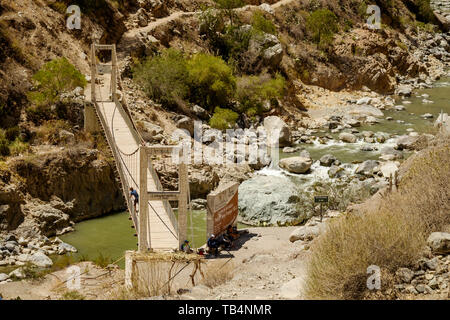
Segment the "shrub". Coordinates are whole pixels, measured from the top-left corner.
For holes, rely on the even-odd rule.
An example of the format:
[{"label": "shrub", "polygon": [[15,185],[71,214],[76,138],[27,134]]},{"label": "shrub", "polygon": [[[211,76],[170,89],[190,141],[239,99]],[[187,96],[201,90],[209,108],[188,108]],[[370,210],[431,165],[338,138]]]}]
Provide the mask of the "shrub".
[{"label": "shrub", "polygon": [[6,139],[5,131],[1,129],[0,130],[0,156],[6,156],[10,155],[9,142],[7,138]]},{"label": "shrub", "polygon": [[192,101],[211,109],[215,106],[220,105],[226,105],[233,96],[236,88],[236,80],[233,75],[232,70],[221,58],[206,54],[198,54],[188,61],[188,70],[191,83],[191,97]]},{"label": "shrub", "polygon": [[433,22],[434,22],[435,18],[433,11],[431,7],[430,0],[416,0],[415,3],[417,7],[417,11],[418,11],[416,15],[419,20],[426,23]]},{"label": "shrub", "polygon": [[49,7],[58,12],[61,14],[66,14],[67,9],[67,5],[65,3],[58,1],[56,1],[49,4]]},{"label": "shrub", "polygon": [[232,128],[236,122],[239,116],[237,113],[231,110],[218,107],[216,107],[214,111],[214,113],[210,120],[210,126],[213,128],[221,130]]},{"label": "shrub", "polygon": [[203,284],[210,288],[214,288],[227,282],[233,278],[233,272],[234,268],[232,264],[230,263],[225,264],[222,262],[209,261],[204,272],[204,277],[202,280],[202,284]]},{"label": "shrub", "polygon": [[280,98],[284,95],[285,85],[285,79],[278,73],[274,79],[268,74],[266,73],[259,76],[244,76],[238,79],[237,84],[237,99],[240,103],[242,108],[241,111],[245,112],[250,116],[263,113],[265,111],[270,111],[264,109],[264,103],[266,102],[275,103],[276,98]]},{"label": "shrub", "polygon": [[159,102],[174,106],[188,97],[189,89],[189,77],[186,60],[181,52],[173,49],[168,49],[159,56],[151,57],[141,64],[136,66],[134,70],[134,77],[138,83],[140,83],[149,97]]},{"label": "shrub", "polygon": [[74,89],[77,87],[85,87],[87,83],[84,77],[65,57],[53,60],[45,64],[39,71],[34,74],[33,79],[37,85],[38,89],[35,91],[29,93],[29,98],[35,105],[40,106],[47,105],[56,101],[60,94]]},{"label": "shrub", "polygon": [[256,32],[274,34],[274,36],[277,32],[277,31],[276,27],[272,21],[265,18],[263,13],[262,12],[258,10],[253,14],[252,19],[252,26],[254,31]]},{"label": "shrub", "polygon": [[327,9],[318,9],[311,14],[307,19],[307,26],[312,35],[313,41],[318,44],[319,48],[323,49],[327,49],[333,41],[334,34],[338,31],[337,17],[334,13]]},{"label": "shrub", "polygon": [[11,154],[13,155],[17,155],[22,154],[28,151],[30,147],[28,143],[24,142],[19,138],[16,138],[9,146]]},{"label": "shrub", "polygon": [[366,210],[355,214],[348,214],[330,223],[327,230],[312,246],[312,256],[308,266],[306,293],[308,298],[335,299],[362,298],[366,288],[364,283],[358,287],[354,285],[356,279],[367,279],[367,266],[376,265],[391,274],[400,267],[411,266],[421,255],[426,243],[426,239],[431,232],[441,230],[450,223],[450,204],[448,200],[450,196],[450,164],[447,158],[450,150],[449,138],[445,137],[438,144],[409,158],[402,169],[407,171],[403,174],[397,191],[386,194],[373,205],[368,205]]}]

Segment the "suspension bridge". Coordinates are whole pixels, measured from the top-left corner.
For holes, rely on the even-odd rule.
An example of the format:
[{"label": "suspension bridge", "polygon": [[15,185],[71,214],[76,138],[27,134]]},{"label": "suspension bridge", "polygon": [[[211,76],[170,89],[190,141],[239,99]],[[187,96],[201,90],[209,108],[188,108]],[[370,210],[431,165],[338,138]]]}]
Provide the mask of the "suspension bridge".
[{"label": "suspension bridge", "polygon": [[[118,72],[116,49],[115,45],[106,45],[92,44],[91,49],[91,86],[86,95],[86,99],[92,102],[93,107],[85,109],[85,124],[86,130],[91,131],[93,127],[100,129],[107,141],[115,160],[117,174],[120,178],[123,194],[126,200],[129,213],[138,237],[139,252],[158,251],[170,251],[178,249],[187,236],[187,217],[188,189],[187,168],[185,163],[179,163],[179,186],[177,191],[164,191],[156,171],[152,165],[151,156],[172,154],[174,147],[161,145],[157,146],[147,146],[138,131],[124,100],[117,89],[121,87],[121,81]],[[96,53],[100,51],[109,51],[111,56],[107,63],[100,63]],[[139,195],[139,204],[135,207],[134,202],[130,195],[130,188],[135,189]],[[178,220],[175,216],[169,201],[178,201]]]}]

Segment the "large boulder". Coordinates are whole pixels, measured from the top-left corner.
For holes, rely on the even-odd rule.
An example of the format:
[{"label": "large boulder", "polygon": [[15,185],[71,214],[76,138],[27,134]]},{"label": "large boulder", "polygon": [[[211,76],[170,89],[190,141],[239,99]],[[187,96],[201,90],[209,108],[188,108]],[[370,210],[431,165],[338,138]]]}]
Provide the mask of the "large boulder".
[{"label": "large boulder", "polygon": [[323,166],[329,167],[337,160],[335,156],[330,154],[326,154],[320,158],[320,164]]},{"label": "large boulder", "polygon": [[372,117],[379,118],[384,116],[383,112],[377,108],[369,105],[361,105],[353,108],[348,111],[348,114],[357,119],[358,120],[363,120],[370,116]]},{"label": "large boulder", "polygon": [[355,173],[358,174],[369,176],[373,174],[373,170],[378,166],[379,162],[375,160],[367,160],[357,166]]},{"label": "large boulder", "polygon": [[284,169],[292,173],[301,174],[306,173],[310,168],[312,164],[312,160],[311,158],[298,156],[299,157],[292,157],[281,159],[279,162],[279,167]]},{"label": "large boulder", "polygon": [[38,251],[29,258],[28,261],[35,265],[39,267],[48,268],[46,267],[51,267],[53,264],[52,260],[42,252]]},{"label": "large boulder", "polygon": [[291,132],[289,128],[285,122],[280,118],[276,116],[271,116],[264,118],[264,128],[268,136],[267,138],[269,146],[275,146],[278,141],[278,146],[281,147],[290,146],[292,143],[291,136]]},{"label": "large boulder", "polygon": [[433,252],[440,254],[449,254],[450,252],[450,233],[438,232],[434,232],[432,233],[431,233],[427,240],[428,245],[430,246]]},{"label": "large boulder", "polygon": [[407,135],[402,135],[404,136],[400,136],[396,141],[396,144],[395,149],[400,150],[414,150],[415,147],[414,146],[418,138],[413,136]]},{"label": "large boulder", "polygon": [[353,134],[345,132],[343,132],[339,134],[339,139],[343,141],[343,142],[350,143],[355,143],[357,141],[357,137]]},{"label": "large boulder", "polygon": [[240,220],[245,223],[252,225],[294,225],[302,223],[305,219],[309,218],[305,210],[303,213],[298,210],[297,204],[299,200],[297,187],[288,177],[268,176],[258,175],[241,183],[239,190],[239,208]]},{"label": "large boulder", "polygon": [[[280,63],[282,59],[283,55],[283,51],[282,46],[280,42],[276,36],[271,34],[265,33],[254,33],[250,40],[248,50],[246,53],[248,67],[252,68],[255,70],[261,69],[263,66],[266,67],[276,68]],[[244,31],[248,29],[248,26],[241,27]]]}]

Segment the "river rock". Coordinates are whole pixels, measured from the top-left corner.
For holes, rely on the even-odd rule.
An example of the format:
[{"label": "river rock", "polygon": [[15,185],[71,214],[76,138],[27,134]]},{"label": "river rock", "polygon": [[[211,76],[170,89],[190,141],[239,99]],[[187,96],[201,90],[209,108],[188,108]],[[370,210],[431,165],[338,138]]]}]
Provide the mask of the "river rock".
[{"label": "river rock", "polygon": [[276,116],[271,116],[264,118],[264,128],[268,136],[268,146],[274,146],[278,143],[280,147],[290,146],[292,142],[291,139],[291,133],[289,128],[285,122],[280,118]]},{"label": "river rock", "polygon": [[14,277],[18,279],[22,279],[26,277],[26,275],[23,269],[24,268],[20,268],[16,269],[10,273],[9,274],[10,279],[11,277],[14,278]]},{"label": "river rock", "polygon": [[292,173],[300,174],[305,173],[309,170],[312,164],[312,159],[307,157],[303,157],[299,156],[300,157],[292,157],[281,159],[279,162],[279,167],[284,169]]},{"label": "river rock", "polygon": [[191,205],[193,210],[200,210],[205,209],[207,204],[207,200],[205,199],[195,199],[191,201]]},{"label": "river rock", "polygon": [[308,241],[312,240],[317,236],[319,235],[321,230],[318,226],[301,226],[293,231],[290,235],[289,240],[290,242],[294,242],[299,240]]},{"label": "river rock", "polygon": [[345,174],[345,169],[336,165],[332,165],[328,171],[328,176],[331,178],[340,178],[344,176]]},{"label": "river rock", "polygon": [[48,268],[46,267],[51,267],[53,264],[52,260],[47,256],[43,253],[38,251],[29,258],[29,262],[30,262],[39,267]]},{"label": "river rock", "polygon": [[259,175],[241,183],[239,190],[239,208],[240,220],[251,225],[295,225],[300,223],[309,218],[307,212],[298,212],[297,204],[299,200],[297,187],[288,177],[270,176],[265,176]]},{"label": "river rock", "polygon": [[429,113],[426,113],[420,116],[425,119],[430,119],[434,117],[433,115]]},{"label": "river rock", "polygon": [[415,137],[407,135],[404,135],[397,138],[396,143],[395,149],[400,150],[414,150],[414,145],[417,140],[417,137]]},{"label": "river rock", "polygon": [[8,274],[2,273],[0,273],[0,282],[4,281],[8,279],[9,279],[9,278]]},{"label": "river rock", "polygon": [[372,99],[371,97],[364,97],[362,98],[358,100],[357,100],[356,104],[359,105],[369,105],[371,103]]},{"label": "river rock", "polygon": [[330,154],[325,154],[327,155],[322,156],[319,161],[321,162],[319,163],[323,166],[329,167],[337,160],[335,156]]},{"label": "river rock", "polygon": [[409,85],[402,85],[398,87],[396,91],[396,94],[400,96],[409,97],[411,96],[413,88]]},{"label": "river rock", "polygon": [[344,142],[351,143],[355,143],[357,141],[357,137],[354,135],[350,133],[345,132],[341,132],[343,133],[339,134],[339,139],[343,141]]},{"label": "river rock", "polygon": [[375,107],[367,105],[361,105],[363,106],[358,106],[353,108],[348,111],[348,113],[359,120],[364,119],[369,116],[376,117],[383,117],[384,115],[382,111]]},{"label": "river rock", "polygon": [[358,174],[369,176],[373,174],[373,170],[378,166],[379,162],[375,160],[367,160],[357,166],[355,173]]},{"label": "river rock", "polygon": [[450,233],[440,232],[434,232],[432,233],[431,233],[427,240],[428,245],[430,246],[433,252],[440,254],[449,254],[450,252]]},{"label": "river rock", "polygon": [[69,252],[76,253],[77,251],[77,249],[71,245],[63,242],[60,242],[58,246],[58,253],[59,255],[64,254]]}]

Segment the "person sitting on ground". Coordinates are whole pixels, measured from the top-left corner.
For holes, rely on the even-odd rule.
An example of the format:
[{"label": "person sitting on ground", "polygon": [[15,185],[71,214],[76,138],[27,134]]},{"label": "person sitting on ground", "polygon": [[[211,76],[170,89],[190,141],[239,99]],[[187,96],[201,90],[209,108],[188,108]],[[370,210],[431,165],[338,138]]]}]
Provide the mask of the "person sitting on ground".
[{"label": "person sitting on ground", "polygon": [[193,251],[190,246],[188,240],[185,240],[183,244],[181,246],[181,250],[186,253],[193,253]]},{"label": "person sitting on ground", "polygon": [[214,234],[211,234],[211,235],[207,242],[207,245],[209,249],[209,252],[215,256],[217,256],[219,253],[219,245],[220,245],[216,238]]},{"label": "person sitting on ground", "polygon": [[232,246],[232,240],[229,239],[226,235],[225,233],[218,238],[219,246],[221,246],[226,249],[230,249]]},{"label": "person sitting on ground", "polygon": [[231,225],[230,224],[227,228],[226,235],[227,238],[231,240],[229,241],[233,241],[239,238],[240,236],[236,229],[236,228]]},{"label": "person sitting on ground", "polygon": [[133,197],[134,197],[134,211],[136,212],[138,211],[137,206],[139,203],[139,196],[138,192],[131,187],[130,188],[130,198]]}]

